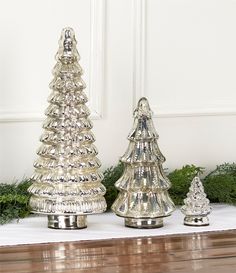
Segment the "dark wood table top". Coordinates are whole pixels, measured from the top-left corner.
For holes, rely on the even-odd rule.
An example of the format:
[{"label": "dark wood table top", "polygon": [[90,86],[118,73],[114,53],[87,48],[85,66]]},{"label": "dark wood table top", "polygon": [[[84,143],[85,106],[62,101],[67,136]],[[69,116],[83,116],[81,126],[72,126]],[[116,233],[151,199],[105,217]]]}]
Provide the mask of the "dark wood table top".
[{"label": "dark wood table top", "polygon": [[27,245],[10,246],[0,247],[0,272],[8,273],[22,272],[26,273],[37,272],[62,272],[73,273],[77,272],[102,273],[116,273],[120,272],[135,273],[177,272],[182,273],[202,272],[207,273],[229,272],[236,273],[236,229],[229,231],[198,233],[191,234],[156,237],[148,237],[124,239],[114,239],[90,241],[55,243]]}]

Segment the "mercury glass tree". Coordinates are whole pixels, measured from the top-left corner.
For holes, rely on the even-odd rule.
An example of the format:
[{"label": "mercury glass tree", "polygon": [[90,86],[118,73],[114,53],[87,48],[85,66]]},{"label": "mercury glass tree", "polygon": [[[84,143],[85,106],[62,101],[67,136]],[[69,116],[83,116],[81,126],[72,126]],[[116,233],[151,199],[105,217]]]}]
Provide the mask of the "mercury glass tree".
[{"label": "mercury glass tree", "polygon": [[204,226],[209,225],[209,219],[207,215],[211,213],[211,208],[209,204],[210,203],[205,194],[203,185],[199,177],[195,176],[191,183],[188,194],[186,199],[184,199],[184,205],[181,209],[181,210],[185,216],[184,220],[184,224],[186,225],[195,226]]},{"label": "mercury glass tree", "polygon": [[33,212],[48,215],[48,227],[52,228],[69,229],[83,228],[87,226],[86,219],[86,214],[100,213],[106,210],[106,204],[104,196],[105,192],[105,188],[100,181],[103,179],[102,173],[98,170],[101,164],[96,156],[98,152],[96,148],[93,144],[95,140],[93,133],[91,132],[92,124],[89,118],[90,112],[86,104],[88,100],[86,95],[83,91],[85,84],[81,78],[82,70],[78,62],[80,58],[76,48],[76,42],[74,31],[70,28],[64,28],[62,32],[56,57],[57,62],[53,70],[53,79],[50,85],[52,92],[48,100],[50,104],[46,110],[46,119],[43,125],[44,131],[40,140],[42,144],[37,153],[39,156],[34,165],[36,171],[32,177],[33,183],[28,190],[32,195],[30,203]]},{"label": "mercury glass tree", "polygon": [[138,105],[134,112],[134,125],[128,137],[130,142],[126,153],[122,156],[121,160],[124,164],[124,172],[120,179],[116,182],[115,187],[120,191],[117,198],[112,206],[112,210],[119,216],[125,218],[125,225],[130,227],[141,228],[155,228],[163,226],[163,217],[169,216],[174,211],[174,204],[169,196],[168,191],[171,185],[171,184],[164,172],[162,165],[164,163],[165,159],[159,149],[157,141],[158,137],[159,137],[154,127],[152,119],[152,114],[147,98],[141,98],[138,103]]}]

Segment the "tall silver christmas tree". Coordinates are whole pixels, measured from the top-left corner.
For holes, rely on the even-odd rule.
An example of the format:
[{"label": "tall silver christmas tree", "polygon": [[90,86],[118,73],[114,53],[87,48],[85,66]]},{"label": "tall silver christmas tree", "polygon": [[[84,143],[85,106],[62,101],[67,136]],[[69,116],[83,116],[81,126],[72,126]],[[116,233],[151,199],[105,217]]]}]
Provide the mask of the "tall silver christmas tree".
[{"label": "tall silver christmas tree", "polygon": [[113,210],[117,215],[125,218],[125,225],[130,227],[141,228],[154,228],[163,226],[163,217],[169,216],[174,211],[174,205],[168,194],[168,189],[170,188],[171,184],[164,172],[162,165],[164,163],[165,159],[159,149],[157,141],[158,137],[159,137],[154,127],[152,120],[152,114],[147,98],[141,98],[135,111],[134,112],[134,125],[128,137],[130,143],[128,149],[121,159],[125,166],[123,174],[115,185],[120,192],[112,207]]},{"label": "tall silver christmas tree", "polygon": [[52,92],[48,100],[50,104],[45,113],[47,117],[43,125],[44,131],[40,140],[42,144],[37,153],[39,156],[34,165],[36,171],[32,177],[33,183],[29,190],[32,195],[30,203],[33,212],[48,215],[48,227],[53,228],[70,229],[83,228],[87,226],[86,219],[86,214],[100,213],[106,210],[106,203],[104,198],[105,188],[101,183],[103,177],[102,173],[98,170],[101,165],[97,157],[97,150],[93,143],[95,139],[91,131],[92,124],[89,118],[90,112],[87,106],[85,105],[88,100],[86,95],[83,91],[85,84],[81,78],[82,70],[78,62],[80,58],[76,48],[76,42],[74,31],[70,28],[64,28],[62,32],[56,57],[57,62],[53,70],[53,79],[50,85]]},{"label": "tall silver christmas tree", "polygon": [[184,220],[184,224],[186,225],[195,226],[202,226],[209,225],[209,220],[207,215],[211,213],[211,208],[209,204],[210,203],[205,194],[203,185],[199,177],[197,176],[192,180],[186,200],[185,198],[184,201],[184,205],[181,209],[181,210],[185,216]]}]

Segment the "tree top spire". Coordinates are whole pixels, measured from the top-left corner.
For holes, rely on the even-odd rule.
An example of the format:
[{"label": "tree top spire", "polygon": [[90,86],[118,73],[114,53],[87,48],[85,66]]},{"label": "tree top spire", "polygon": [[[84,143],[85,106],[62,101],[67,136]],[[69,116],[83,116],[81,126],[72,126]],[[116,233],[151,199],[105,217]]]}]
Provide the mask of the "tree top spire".
[{"label": "tree top spire", "polygon": [[148,98],[143,97],[139,99],[137,107],[134,111],[134,117],[141,118],[151,118],[152,116],[152,111],[149,105],[149,103],[147,99]]},{"label": "tree top spire", "polygon": [[77,50],[76,47],[77,42],[75,36],[74,30],[72,28],[68,27],[67,27],[62,30],[61,35],[59,42],[59,49],[56,58],[62,61],[69,62],[75,61],[75,59],[79,60],[79,55]]}]

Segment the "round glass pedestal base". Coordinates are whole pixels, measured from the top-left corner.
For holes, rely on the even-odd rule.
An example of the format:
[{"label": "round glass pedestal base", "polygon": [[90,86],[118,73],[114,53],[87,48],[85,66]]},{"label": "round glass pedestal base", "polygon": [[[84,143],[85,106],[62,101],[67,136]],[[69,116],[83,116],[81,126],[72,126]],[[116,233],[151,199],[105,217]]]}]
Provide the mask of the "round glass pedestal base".
[{"label": "round glass pedestal base", "polygon": [[205,226],[209,225],[209,218],[206,216],[185,216],[184,221],[184,225],[193,226]]},{"label": "round glass pedestal base", "polygon": [[59,229],[82,229],[87,227],[87,216],[75,215],[48,215],[48,228]]},{"label": "round glass pedestal base", "polygon": [[145,229],[154,228],[158,228],[163,226],[163,219],[161,218],[149,218],[145,219],[137,218],[125,218],[125,226],[135,228]]}]

